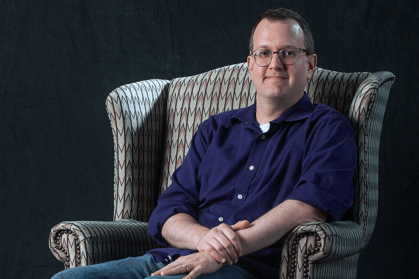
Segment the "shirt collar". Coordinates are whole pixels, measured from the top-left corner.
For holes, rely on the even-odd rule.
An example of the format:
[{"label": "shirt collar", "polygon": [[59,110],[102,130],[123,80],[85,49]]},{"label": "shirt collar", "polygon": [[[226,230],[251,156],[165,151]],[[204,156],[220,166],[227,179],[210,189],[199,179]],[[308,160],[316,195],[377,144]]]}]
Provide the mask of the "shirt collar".
[{"label": "shirt collar", "polygon": [[[308,118],[311,113],[315,108],[313,104],[310,99],[306,93],[304,93],[303,97],[293,106],[286,111],[279,117],[270,123],[279,123],[283,121],[291,122],[298,121],[303,119]],[[255,114],[256,106],[256,102],[254,104],[248,107],[243,109],[239,109],[231,118],[231,122],[233,123],[237,121],[247,122],[250,124],[256,121]]]}]

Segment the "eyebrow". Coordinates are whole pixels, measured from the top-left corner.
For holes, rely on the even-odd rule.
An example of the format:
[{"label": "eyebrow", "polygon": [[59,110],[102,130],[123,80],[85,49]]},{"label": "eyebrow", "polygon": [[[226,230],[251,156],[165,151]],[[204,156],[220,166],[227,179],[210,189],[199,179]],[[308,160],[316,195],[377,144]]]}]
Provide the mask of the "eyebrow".
[{"label": "eyebrow", "polygon": [[[261,45],[256,48],[257,49],[271,49],[266,45]],[[292,47],[293,48],[299,48],[293,45],[284,45],[286,46],[282,46],[281,49]]]}]

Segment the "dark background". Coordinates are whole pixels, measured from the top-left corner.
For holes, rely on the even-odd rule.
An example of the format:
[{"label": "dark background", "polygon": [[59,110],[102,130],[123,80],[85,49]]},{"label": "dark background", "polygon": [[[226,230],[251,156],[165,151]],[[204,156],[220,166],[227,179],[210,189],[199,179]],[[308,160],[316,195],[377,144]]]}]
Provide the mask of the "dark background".
[{"label": "dark background", "polygon": [[358,278],[405,278],[417,274],[419,262],[417,255],[419,244],[418,224],[419,148],[418,46],[419,6],[416,1],[314,1],[310,0],[300,1],[133,1],[102,0],[92,1],[0,0],[0,7],[0,219],[0,278],[49,278],[64,267],[53,257],[48,248],[49,229],[62,220],[111,220],[113,207],[113,146],[111,130],[105,107],[105,99],[110,91],[123,84],[154,78],[168,79],[196,74],[230,64],[246,62],[250,30],[259,15],[269,8],[283,6],[299,12],[309,23],[314,35],[320,67],[344,72],[388,70],[397,76],[392,88],[385,117],[380,150],[380,197],[377,224],[370,243],[361,255],[358,267]]}]

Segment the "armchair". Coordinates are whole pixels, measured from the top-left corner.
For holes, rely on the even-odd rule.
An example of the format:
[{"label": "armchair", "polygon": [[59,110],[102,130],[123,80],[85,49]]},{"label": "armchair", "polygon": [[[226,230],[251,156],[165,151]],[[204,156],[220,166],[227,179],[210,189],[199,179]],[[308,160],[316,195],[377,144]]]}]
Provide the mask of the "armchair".
[{"label": "armchair", "polygon": [[[171,80],[149,80],[121,86],[110,93],[106,101],[106,106],[111,123],[114,141],[114,221],[104,222],[77,221],[60,223],[51,229],[49,245],[51,251],[57,259],[63,262],[66,269],[134,256],[138,256],[159,245],[147,235],[147,222],[160,194],[171,184],[171,174],[182,162],[188,150],[192,136],[201,122],[213,114],[250,105],[255,101],[255,93],[246,64],[242,63],[217,69],[199,75]],[[320,222],[305,223],[298,226],[287,235],[280,261],[280,278],[356,278],[358,257],[370,239],[376,221],[378,202],[378,171],[380,134],[386,105],[391,86],[395,78],[393,74],[388,72],[366,73],[343,73],[317,68],[306,90],[313,103],[325,103],[346,115],[354,128],[358,149],[358,167],[354,176],[355,191],[354,204],[343,221],[326,223]]]}]

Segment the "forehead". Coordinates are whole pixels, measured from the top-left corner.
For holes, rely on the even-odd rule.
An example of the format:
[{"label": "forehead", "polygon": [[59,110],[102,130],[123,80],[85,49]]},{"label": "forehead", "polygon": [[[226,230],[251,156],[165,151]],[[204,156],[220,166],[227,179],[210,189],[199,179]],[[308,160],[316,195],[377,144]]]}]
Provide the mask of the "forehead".
[{"label": "forehead", "polygon": [[255,49],[261,47],[280,48],[284,46],[294,46],[300,48],[304,48],[304,32],[296,21],[292,19],[288,19],[283,21],[270,21],[264,18],[258,25],[255,31],[253,44]]}]

